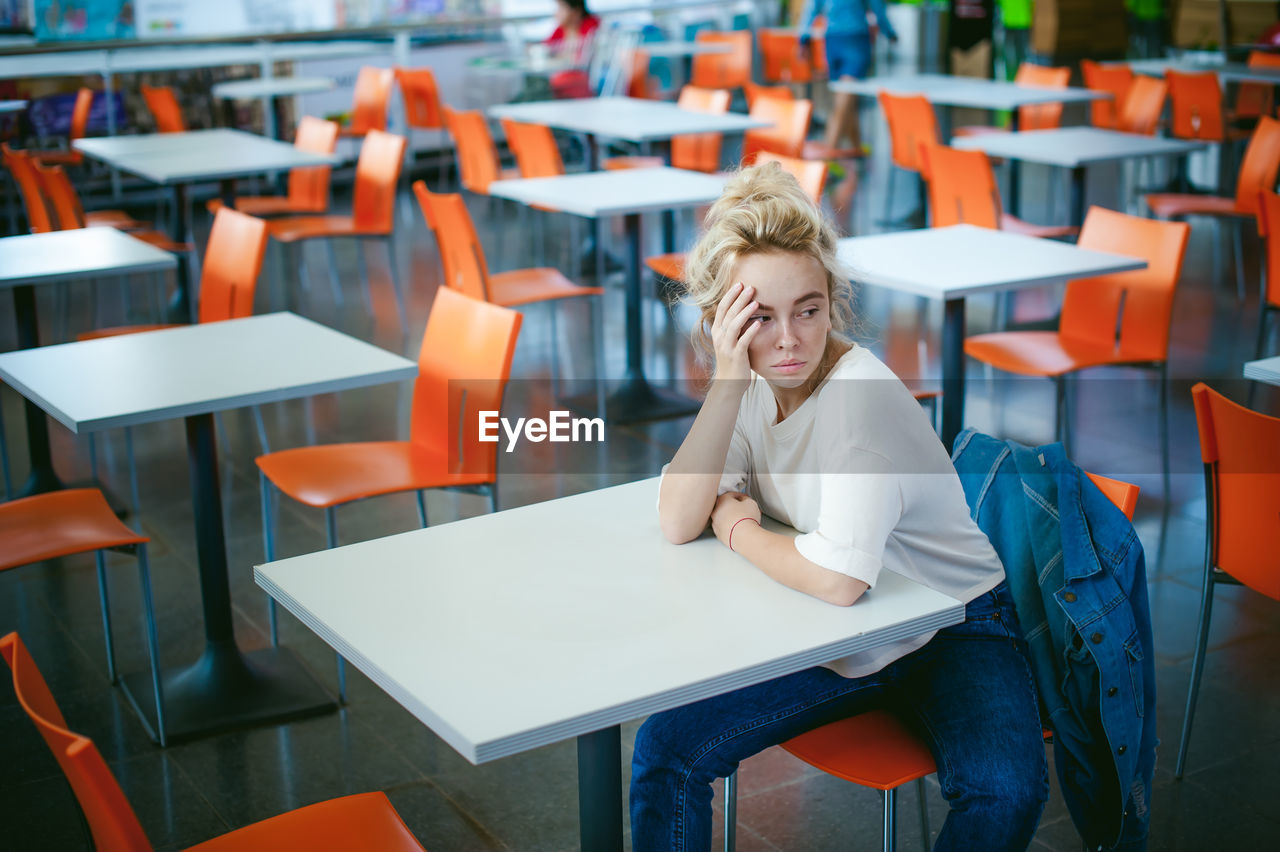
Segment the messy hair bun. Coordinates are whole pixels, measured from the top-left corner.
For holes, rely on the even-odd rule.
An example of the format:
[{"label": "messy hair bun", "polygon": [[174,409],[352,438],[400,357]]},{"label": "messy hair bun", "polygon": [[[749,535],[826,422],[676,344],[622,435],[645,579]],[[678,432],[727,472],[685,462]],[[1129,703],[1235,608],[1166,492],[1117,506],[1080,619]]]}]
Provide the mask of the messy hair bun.
[{"label": "messy hair bun", "polygon": [[825,273],[833,334],[842,335],[852,330],[852,287],[836,256],[837,231],[791,175],[775,162],[744,168],[730,180],[704,220],[704,232],[688,256],[684,276],[687,293],[685,300],[699,308],[700,319],[692,334],[694,346],[701,358],[711,361],[713,353],[710,332],[718,304],[733,282],[730,277],[739,259],[752,254],[782,252],[803,254],[818,261]]}]

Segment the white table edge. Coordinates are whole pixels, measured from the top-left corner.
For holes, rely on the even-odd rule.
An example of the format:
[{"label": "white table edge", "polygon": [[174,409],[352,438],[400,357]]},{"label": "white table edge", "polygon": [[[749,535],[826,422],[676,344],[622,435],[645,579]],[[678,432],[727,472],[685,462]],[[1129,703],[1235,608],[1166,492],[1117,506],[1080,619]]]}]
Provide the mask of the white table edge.
[{"label": "white table edge", "polygon": [[0,279],[0,290],[28,285],[77,280],[99,276],[129,275],[150,272],[168,271],[177,267],[177,257],[166,252],[166,257],[154,259],[124,266],[101,267],[96,269],[85,269],[68,272],[59,272],[29,276],[22,278]]},{"label": "white table edge", "polygon": [[[1280,384],[1280,355],[1271,357],[1244,362],[1242,373],[1244,378],[1273,385]],[[1275,365],[1269,369],[1264,365]]]}]

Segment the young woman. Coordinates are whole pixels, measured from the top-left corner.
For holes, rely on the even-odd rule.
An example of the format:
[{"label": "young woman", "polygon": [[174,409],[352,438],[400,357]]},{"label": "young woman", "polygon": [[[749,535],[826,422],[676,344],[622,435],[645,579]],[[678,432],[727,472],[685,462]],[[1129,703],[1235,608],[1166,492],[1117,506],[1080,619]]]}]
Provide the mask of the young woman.
[{"label": "young woman", "polygon": [[[584,66],[590,59],[593,38],[600,25],[599,19],[587,10],[585,0],[557,0],[555,18],[557,26],[544,42],[553,52],[572,61],[575,65]],[[579,98],[588,97],[592,94],[588,75],[583,67],[564,70],[553,74],[548,80],[555,98]]]},{"label": "young woman", "polygon": [[[672,543],[688,542],[710,525],[720,541],[777,581],[834,605],[853,606],[887,568],[966,602],[965,623],[653,716],[638,731],[633,760],[630,813],[635,850],[710,848],[712,780],[734,772],[742,759],[811,729],[872,708],[889,708],[923,737],[936,756],[941,787],[952,808],[935,849],[1023,850],[1033,837],[1049,788],[1032,675],[1000,560],[970,516],[959,481],[924,412],[903,384],[873,354],[842,337],[850,325],[850,284],[838,267],[835,232],[793,179],[773,163],[736,175],[707,217],[706,231],[689,257],[686,274],[689,297],[703,312],[694,343],[714,356],[714,374],[704,405],[660,484],[660,528]],[[761,527],[762,511],[800,531],[794,538]]]}]

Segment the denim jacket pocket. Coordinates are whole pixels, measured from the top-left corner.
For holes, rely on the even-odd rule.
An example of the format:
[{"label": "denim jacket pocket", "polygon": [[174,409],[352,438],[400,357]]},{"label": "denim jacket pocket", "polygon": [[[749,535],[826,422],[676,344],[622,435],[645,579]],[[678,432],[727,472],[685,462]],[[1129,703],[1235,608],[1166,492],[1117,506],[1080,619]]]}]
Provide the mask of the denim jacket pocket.
[{"label": "denim jacket pocket", "polygon": [[1144,716],[1144,685],[1143,668],[1144,654],[1138,634],[1134,632],[1124,643],[1135,710],[1139,717]]}]

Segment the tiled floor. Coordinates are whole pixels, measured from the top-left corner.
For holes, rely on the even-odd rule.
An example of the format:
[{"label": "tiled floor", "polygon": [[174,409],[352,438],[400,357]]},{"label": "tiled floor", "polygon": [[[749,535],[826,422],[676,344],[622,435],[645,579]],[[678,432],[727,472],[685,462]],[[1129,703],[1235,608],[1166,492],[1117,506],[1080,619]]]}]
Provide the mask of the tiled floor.
[{"label": "tiled floor", "polygon": [[[46,674],[71,726],[97,741],[157,848],[176,849],[288,809],[341,794],[384,789],[413,831],[433,850],[568,850],[577,846],[576,759],[571,742],[477,767],[469,764],[350,667],[349,704],[338,713],[282,726],[235,732],[160,750],[149,742],[128,706],[107,682],[92,560],[73,558],[0,574],[0,632],[18,629]],[[1273,849],[1279,824],[1276,718],[1280,717],[1280,611],[1275,602],[1241,589],[1219,590],[1188,775],[1178,783],[1170,775],[1182,718],[1198,607],[1205,507],[1195,428],[1187,387],[1202,378],[1242,399],[1239,365],[1251,348],[1256,317],[1256,273],[1245,304],[1212,283],[1212,224],[1198,221],[1176,305],[1173,340],[1173,479],[1167,496],[1160,482],[1152,380],[1122,371],[1080,384],[1076,423],[1077,460],[1088,469],[1133,480],[1143,487],[1136,521],[1147,555],[1156,648],[1160,757],[1153,800],[1152,849]],[[879,794],[833,779],[774,749],[745,763],[740,775],[738,848],[745,850],[879,849],[881,823]],[[280,283],[287,280],[293,310],[407,355],[415,353],[440,275],[434,240],[405,196],[396,252],[410,287],[410,336],[401,338],[383,262],[372,252],[373,312],[366,310],[350,245],[336,249],[346,298],[341,310],[331,302],[321,251],[310,253],[311,288],[304,291],[276,253],[269,254],[258,309],[278,308]],[[137,429],[143,527],[150,536],[165,660],[190,661],[202,645],[183,432],[176,422]],[[22,716],[6,680],[0,687],[0,849],[79,849],[87,845],[70,793],[42,741]],[[502,458],[502,506],[511,507],[655,474],[690,425],[684,420],[609,429],[604,450],[543,449]],[[253,427],[243,412],[227,416],[220,447],[237,636],[247,649],[266,645],[266,606],[250,572],[262,555]],[[377,439],[408,433],[408,385],[370,389],[267,407],[271,446],[281,448],[316,441]],[[928,347],[924,375],[936,374],[940,307],[866,290],[859,299],[866,340],[904,373],[913,373],[920,340]],[[1035,444],[1052,439],[1052,397],[1047,382],[987,381],[973,368],[968,423]],[[508,398],[515,406],[545,406],[551,342],[545,308],[527,313]],[[412,529],[418,522],[411,497],[366,501],[339,512],[341,539],[348,542]],[[697,378],[682,334],[686,313],[670,328],[656,302],[646,316],[647,364],[653,377]],[[527,235],[507,207],[472,203],[494,269],[534,263]],[[120,658],[127,670],[146,664],[137,625],[136,582],[130,558],[110,559]],[[323,547],[322,516],[285,502],[279,537],[281,556]],[[578,380],[592,377],[585,310],[569,309],[561,323],[561,360]],[[303,626],[285,615],[282,637],[331,689],[336,682],[332,652]],[[875,135],[876,157],[860,190],[856,232],[872,231],[883,201],[886,139]],[[1033,848],[1075,851],[1080,844],[1055,788]],[[102,282],[103,316],[94,320],[86,285],[73,287],[71,331],[119,320],[115,283]],[[54,454],[63,476],[88,477],[86,445],[53,424]],[[15,478],[26,476],[20,399],[0,388]],[[434,524],[485,511],[480,498],[431,495],[428,508]],[[899,798],[899,839],[904,849],[920,842],[913,787]],[[123,439],[115,434],[102,449],[105,478],[124,494]],[[615,285],[607,296],[608,341],[621,339],[622,291]],[[926,788],[933,832],[944,822],[945,804],[932,778]],[[53,292],[41,295],[47,342],[57,326]],[[552,261],[565,253],[565,222],[551,221]],[[992,304],[975,299],[970,328],[988,326]],[[1045,174],[1028,169],[1028,199],[1046,192]],[[905,210],[914,192],[908,180],[898,180],[897,210]],[[606,373],[620,375],[621,347],[610,345]],[[1053,301],[1031,295],[1018,302],[1023,313]],[[12,324],[2,323],[0,351],[14,346]],[[1023,212],[1033,220],[1048,214],[1031,202]],[[1280,409],[1280,395],[1266,394],[1269,410]],[[639,720],[623,728],[627,749]],[[147,305],[140,281],[133,304]],[[200,244],[208,222],[196,222]]]}]

